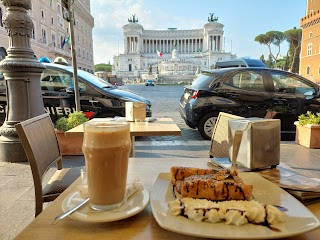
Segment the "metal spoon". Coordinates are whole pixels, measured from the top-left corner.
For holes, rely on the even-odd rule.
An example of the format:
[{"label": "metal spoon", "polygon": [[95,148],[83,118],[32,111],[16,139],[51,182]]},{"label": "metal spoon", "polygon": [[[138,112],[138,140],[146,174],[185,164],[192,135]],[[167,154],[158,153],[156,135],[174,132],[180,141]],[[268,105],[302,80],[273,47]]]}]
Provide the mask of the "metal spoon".
[{"label": "metal spoon", "polygon": [[54,219],[52,223],[50,224],[55,224],[77,210],[78,209],[84,205],[89,201],[89,198],[85,198],[87,199],[84,199],[81,203],[77,205],[65,212],[55,218]]}]

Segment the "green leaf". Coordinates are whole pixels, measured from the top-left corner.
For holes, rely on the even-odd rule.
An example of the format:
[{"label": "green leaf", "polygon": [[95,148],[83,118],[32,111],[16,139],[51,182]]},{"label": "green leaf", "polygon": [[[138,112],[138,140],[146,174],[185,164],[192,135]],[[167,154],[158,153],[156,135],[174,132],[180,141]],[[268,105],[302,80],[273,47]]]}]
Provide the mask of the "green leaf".
[{"label": "green leaf", "polygon": [[70,113],[68,116],[68,118],[62,117],[57,120],[55,126],[56,124],[56,128],[62,131],[67,131],[71,129],[88,121],[88,120],[85,114],[81,111],[75,111],[77,112]]},{"label": "green leaf", "polygon": [[309,111],[305,114],[303,114],[298,117],[298,119],[299,125],[303,126],[309,124],[313,124],[320,125],[320,113],[317,113],[315,114],[310,111]]}]

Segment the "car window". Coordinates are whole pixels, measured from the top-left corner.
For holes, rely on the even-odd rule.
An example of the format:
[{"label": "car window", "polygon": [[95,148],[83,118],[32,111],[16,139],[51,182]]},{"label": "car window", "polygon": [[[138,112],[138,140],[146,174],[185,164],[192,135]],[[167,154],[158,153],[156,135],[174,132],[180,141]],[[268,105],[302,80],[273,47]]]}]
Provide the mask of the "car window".
[{"label": "car window", "polygon": [[[71,74],[65,73],[57,70],[51,69],[47,69],[42,73],[41,78],[41,88],[42,90],[55,91],[59,91],[64,90],[69,87],[71,87],[74,85],[73,80],[73,78]],[[86,85],[79,81],[79,88],[83,91],[87,90],[86,89]]]},{"label": "car window", "polygon": [[264,85],[263,80],[262,74],[260,72],[248,71],[243,71],[235,74],[230,77],[229,83],[233,85],[238,88],[246,90],[260,91],[264,91],[265,89]]},{"label": "car window", "polygon": [[315,94],[315,90],[312,84],[302,80],[295,76],[284,72],[276,71],[271,71],[271,74],[275,91],[276,92],[286,93],[303,94],[308,93],[306,94],[311,95]]},{"label": "car window", "polygon": [[205,73],[202,74],[192,82],[192,87],[197,88],[206,88],[210,87],[211,83],[217,78],[217,74]]},{"label": "car window", "polygon": [[79,76],[83,79],[84,79],[89,82],[93,85],[101,89],[106,88],[116,88],[115,86],[107,82],[107,81],[100,78],[88,72],[81,70],[78,69],[78,76]]}]

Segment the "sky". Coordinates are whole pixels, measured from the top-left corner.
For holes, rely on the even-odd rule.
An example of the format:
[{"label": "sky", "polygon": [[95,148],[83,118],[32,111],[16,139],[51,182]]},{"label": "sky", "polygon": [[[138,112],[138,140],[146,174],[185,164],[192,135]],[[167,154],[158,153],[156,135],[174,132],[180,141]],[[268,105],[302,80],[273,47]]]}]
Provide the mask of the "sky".
[{"label": "sky", "polygon": [[[131,18],[134,13],[138,19],[138,23],[142,25],[145,30],[165,30],[169,28],[177,28],[178,30],[201,29],[208,21],[209,14],[214,12],[214,17],[218,17],[218,22],[224,24],[225,52],[231,52],[239,57],[244,57],[259,58],[263,53],[266,59],[270,53],[266,45],[261,45],[253,39],[260,34],[263,34],[269,31],[285,31],[295,27],[300,28],[300,19],[305,16],[306,8],[306,0],[270,0],[266,1],[260,0],[197,0],[199,1],[182,0],[91,0],[91,13],[94,18],[93,39],[94,64],[105,63],[109,63],[113,64],[113,56],[123,53],[124,48],[123,43],[123,26],[128,24],[128,18]],[[281,43],[281,55],[285,56],[289,46],[287,42]],[[278,49],[273,48],[272,51],[277,54]]]}]

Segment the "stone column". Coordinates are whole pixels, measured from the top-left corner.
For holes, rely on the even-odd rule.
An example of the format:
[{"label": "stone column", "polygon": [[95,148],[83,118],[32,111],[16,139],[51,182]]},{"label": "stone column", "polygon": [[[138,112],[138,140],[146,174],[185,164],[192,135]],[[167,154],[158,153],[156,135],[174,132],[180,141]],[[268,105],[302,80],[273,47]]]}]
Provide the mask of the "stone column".
[{"label": "stone column", "polygon": [[31,0],[2,0],[3,5],[6,7],[6,12],[3,18],[3,23],[9,37],[9,45],[6,58],[0,62],[0,69],[4,74],[6,86],[7,104],[5,121],[0,130],[0,162],[23,162],[28,161],[15,128],[15,124],[25,120],[45,113],[41,91],[40,80],[40,75],[46,67],[35,58],[30,42],[33,28],[33,23],[27,12],[31,7]]}]

